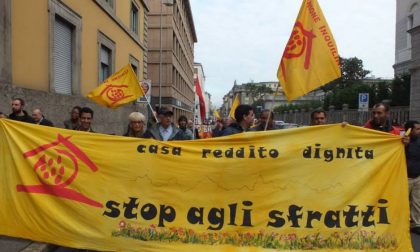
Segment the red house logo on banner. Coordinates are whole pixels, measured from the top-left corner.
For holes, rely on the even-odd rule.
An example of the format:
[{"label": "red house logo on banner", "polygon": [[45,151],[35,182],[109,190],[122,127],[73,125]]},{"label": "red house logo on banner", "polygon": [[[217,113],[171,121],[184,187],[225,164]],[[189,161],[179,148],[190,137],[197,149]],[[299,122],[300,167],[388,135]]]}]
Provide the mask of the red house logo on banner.
[{"label": "red house logo on banner", "polygon": [[26,159],[32,159],[36,160],[33,164],[33,169],[37,176],[40,184],[34,185],[17,185],[16,188],[18,192],[36,193],[43,194],[47,194],[63,198],[80,202],[94,207],[103,208],[102,204],[69,187],[75,180],[77,178],[80,166],[88,168],[94,173],[98,170],[97,166],[93,163],[85,153],[69,140],[70,137],[64,137],[58,133],[56,140],[48,144],[42,145],[24,153],[23,156]]}]

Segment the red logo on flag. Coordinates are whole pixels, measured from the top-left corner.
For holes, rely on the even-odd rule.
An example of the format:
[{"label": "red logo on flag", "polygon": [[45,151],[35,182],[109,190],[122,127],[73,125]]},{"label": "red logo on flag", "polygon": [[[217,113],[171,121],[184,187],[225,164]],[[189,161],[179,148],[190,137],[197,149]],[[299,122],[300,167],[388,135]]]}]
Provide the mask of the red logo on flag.
[{"label": "red logo on flag", "polygon": [[281,67],[282,73],[286,80],[286,72],[284,62],[285,59],[292,59],[301,57],[305,53],[304,69],[306,70],[309,68],[311,56],[312,46],[312,40],[317,36],[311,31],[305,30],[301,22],[296,22],[283,55],[281,63]]},{"label": "red logo on flag", "polygon": [[113,105],[118,102],[129,97],[134,96],[132,95],[126,95],[125,96],[123,88],[128,88],[128,85],[123,85],[107,84],[105,89],[100,93],[101,97],[105,92],[109,100],[111,100]]},{"label": "red logo on flag", "polygon": [[[87,155],[69,140],[70,137],[64,137],[58,133],[57,140],[56,140],[48,144],[42,145],[22,154],[26,160],[34,157],[38,157],[38,160],[33,164],[33,168],[37,175],[40,184],[34,185],[17,185],[16,188],[18,192],[47,194],[76,201],[90,205],[95,207],[102,208],[102,204],[89,198],[76,190],[69,188],[69,186],[77,177],[80,165],[86,166],[95,173],[98,169],[95,164],[89,159]],[[71,164],[69,168],[65,166]]]}]

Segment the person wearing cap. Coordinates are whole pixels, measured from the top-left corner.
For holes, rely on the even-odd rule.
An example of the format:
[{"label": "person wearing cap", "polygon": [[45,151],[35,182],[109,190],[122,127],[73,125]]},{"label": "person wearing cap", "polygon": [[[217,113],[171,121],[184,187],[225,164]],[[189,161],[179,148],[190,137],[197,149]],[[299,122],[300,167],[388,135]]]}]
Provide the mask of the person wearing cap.
[{"label": "person wearing cap", "polygon": [[184,132],[175,126],[172,122],[173,116],[173,112],[162,106],[158,111],[159,122],[147,129],[142,138],[151,138],[162,141],[181,140],[186,140],[188,139]]}]

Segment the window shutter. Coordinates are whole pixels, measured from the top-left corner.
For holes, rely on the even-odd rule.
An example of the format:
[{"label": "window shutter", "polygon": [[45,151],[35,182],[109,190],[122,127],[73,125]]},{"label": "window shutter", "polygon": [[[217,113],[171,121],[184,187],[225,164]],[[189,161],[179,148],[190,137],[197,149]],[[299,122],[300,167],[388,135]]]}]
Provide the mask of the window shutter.
[{"label": "window shutter", "polygon": [[73,27],[69,24],[59,18],[56,18],[54,28],[54,78],[55,82],[54,84],[56,93],[72,95],[72,75],[73,71],[72,66],[72,33]]}]

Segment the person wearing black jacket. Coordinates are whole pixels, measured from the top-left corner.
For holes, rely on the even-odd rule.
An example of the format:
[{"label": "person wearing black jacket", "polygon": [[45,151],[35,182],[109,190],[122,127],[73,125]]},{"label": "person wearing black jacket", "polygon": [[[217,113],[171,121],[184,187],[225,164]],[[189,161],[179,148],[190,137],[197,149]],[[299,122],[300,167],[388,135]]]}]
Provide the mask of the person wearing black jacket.
[{"label": "person wearing black jacket", "polygon": [[12,113],[9,115],[9,119],[18,121],[30,123],[34,123],[34,122],[31,116],[24,110],[23,110],[25,103],[23,99],[19,98],[16,98],[12,100]]},{"label": "person wearing black jacket", "polygon": [[248,131],[253,122],[254,118],[254,113],[252,107],[249,105],[240,104],[236,109],[235,112],[235,117],[236,123],[232,123],[230,126],[225,129],[224,130],[222,135],[225,136],[231,135]]},{"label": "person wearing black jacket", "polygon": [[417,121],[408,121],[405,125],[405,129],[406,131],[411,128],[411,133],[409,137],[409,142],[405,142],[405,149],[407,165],[407,169],[409,185],[410,208],[411,226],[411,232],[418,234],[420,234],[420,137],[420,123]]},{"label": "person wearing black jacket", "polygon": [[46,126],[54,127],[52,126],[54,126],[52,122],[44,117],[44,116],[40,109],[34,109],[32,113],[32,118],[35,124]]},{"label": "person wearing black jacket", "polygon": [[189,140],[184,132],[175,126],[172,122],[173,112],[165,107],[161,107],[158,111],[159,122],[149,127],[143,135],[143,138],[150,138],[155,139],[161,141],[184,140]]}]

